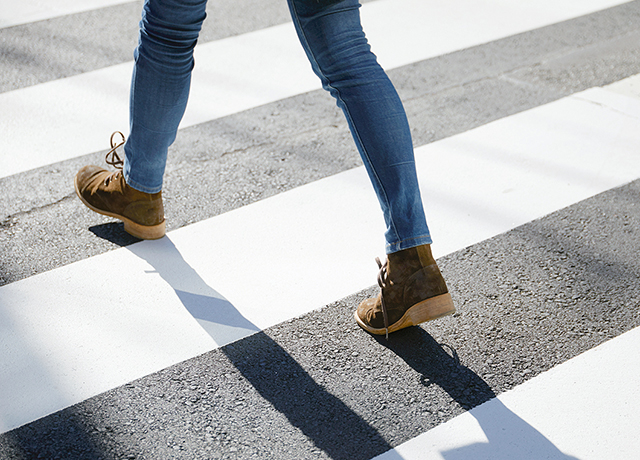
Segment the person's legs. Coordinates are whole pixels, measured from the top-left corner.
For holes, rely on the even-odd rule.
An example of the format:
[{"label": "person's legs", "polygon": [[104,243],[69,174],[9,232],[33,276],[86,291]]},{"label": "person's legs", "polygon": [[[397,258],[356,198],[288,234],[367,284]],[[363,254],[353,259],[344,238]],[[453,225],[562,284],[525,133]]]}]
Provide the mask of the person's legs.
[{"label": "person's legs", "polygon": [[389,253],[431,242],[421,200],[415,168],[413,148],[409,126],[403,106],[394,87],[371,51],[361,26],[358,0],[289,0],[289,4],[299,37],[315,72],[320,78],[324,87],[331,93],[344,113],[379,200],[387,227],[385,235],[387,244],[385,252]]},{"label": "person's legs", "polygon": [[165,226],[161,190],[168,149],[175,139],[178,126],[185,110],[189,92],[191,73],[194,65],[193,52],[205,14],[206,0],[145,0],[140,28],[139,45],[135,52],[135,62],[130,93],[130,136],[125,145],[125,158],[122,162],[114,151],[122,144],[112,140],[112,149],[107,156],[112,155],[108,162],[121,169],[113,173],[96,166],[84,166],[75,177],[75,190],[82,202],[95,212],[121,219],[127,232],[142,239],[155,239],[164,236]]},{"label": "person's legs", "polygon": [[385,233],[387,260],[384,265],[379,260],[381,293],[378,297],[362,302],[355,313],[355,319],[361,327],[374,334],[383,334],[453,313],[455,310],[444,280],[431,253],[431,238],[424,213],[419,190],[410,131],[404,108],[395,89],[370,48],[361,26],[358,0],[288,0],[296,30],[314,71],[342,109],[379,200],[388,227]]},{"label": "person's legs", "polygon": [[156,193],[161,190],[168,149],[175,139],[177,130],[185,110],[189,94],[191,74],[194,65],[193,52],[205,15],[206,0],[145,0],[140,26],[139,45],[135,52],[135,62],[130,95],[130,134],[125,146],[124,175],[128,184],[138,190],[148,193]]}]

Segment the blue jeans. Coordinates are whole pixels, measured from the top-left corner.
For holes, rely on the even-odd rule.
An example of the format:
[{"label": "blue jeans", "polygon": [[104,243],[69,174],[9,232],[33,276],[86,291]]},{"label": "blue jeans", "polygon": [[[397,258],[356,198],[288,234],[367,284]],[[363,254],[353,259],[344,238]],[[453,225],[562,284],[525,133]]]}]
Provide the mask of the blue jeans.
[{"label": "blue jeans", "polygon": [[[315,73],[343,111],[380,203],[387,227],[385,234],[387,254],[431,242],[418,186],[412,142],[406,115],[398,94],[370,48],[361,26],[358,0],[288,0],[292,18],[300,40]],[[131,88],[130,111],[130,135],[125,146],[124,176],[128,184],[141,191],[155,193],[161,190],[168,148],[173,142],[188,99],[191,72],[194,65],[193,52],[205,14],[206,0],[145,0]]]}]

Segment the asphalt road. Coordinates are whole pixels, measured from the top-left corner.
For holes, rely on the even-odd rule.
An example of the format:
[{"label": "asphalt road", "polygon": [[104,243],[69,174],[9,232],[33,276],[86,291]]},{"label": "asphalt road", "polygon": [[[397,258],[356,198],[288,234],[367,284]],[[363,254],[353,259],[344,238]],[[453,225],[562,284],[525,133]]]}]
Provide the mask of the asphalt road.
[{"label": "asphalt road", "polygon": [[[370,459],[501,394],[594,347],[640,325],[640,264],[637,257],[640,226],[640,179],[565,208],[438,260],[459,312],[451,317],[393,334],[388,341],[364,334],[351,319],[355,304],[378,290],[373,286],[319,309],[94,397],[0,435],[0,458],[13,459],[313,458]],[[391,70],[389,74],[405,103],[416,147],[425,145],[593,87],[603,86],[640,73],[640,1],[633,2]],[[328,95],[319,89],[182,130],[170,153],[164,192],[168,232],[362,165],[340,112]],[[6,285],[137,242],[112,220],[87,212],[76,198],[70,183],[77,169],[88,162],[101,164],[104,152],[96,152],[0,179],[0,285]],[[140,3],[133,3],[0,29],[0,91],[8,92],[130,60]],[[245,0],[212,2],[201,42],[205,43],[287,22],[285,2]]]}]

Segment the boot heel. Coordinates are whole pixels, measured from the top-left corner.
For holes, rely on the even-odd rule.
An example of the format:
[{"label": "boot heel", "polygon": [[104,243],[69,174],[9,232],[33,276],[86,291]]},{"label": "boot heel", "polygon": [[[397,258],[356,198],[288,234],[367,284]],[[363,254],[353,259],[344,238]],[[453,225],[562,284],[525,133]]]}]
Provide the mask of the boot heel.
[{"label": "boot heel", "polygon": [[446,293],[435,297],[427,299],[411,307],[407,312],[408,318],[413,325],[415,325],[443,317],[455,313],[455,309],[450,293]]},{"label": "boot heel", "polygon": [[126,218],[120,217],[124,223],[124,230],[128,233],[135,237],[146,240],[152,240],[162,238],[165,234],[165,220],[159,224],[151,226],[146,226],[138,224]]}]

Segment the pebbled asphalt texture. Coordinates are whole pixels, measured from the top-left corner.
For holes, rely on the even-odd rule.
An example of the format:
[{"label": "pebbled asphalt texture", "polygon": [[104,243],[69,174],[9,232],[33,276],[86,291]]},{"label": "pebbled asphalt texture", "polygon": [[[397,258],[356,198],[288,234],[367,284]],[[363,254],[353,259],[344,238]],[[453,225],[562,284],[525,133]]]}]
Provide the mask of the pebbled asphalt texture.
[{"label": "pebbled asphalt texture", "polygon": [[[328,306],[95,397],[0,436],[0,459],[327,459],[369,459],[609,339],[640,325],[640,265],[638,258],[640,219],[640,181],[631,182],[438,260],[458,309],[456,315],[392,334],[388,340],[367,335],[351,318],[357,303],[378,291],[374,286]],[[423,145],[592,87],[611,83],[640,72],[640,1],[635,1],[611,9],[396,69],[389,72],[407,108],[416,146]],[[193,223],[361,164],[342,117],[327,94],[315,91],[183,130],[171,151],[164,192],[169,231]],[[0,286],[135,242],[116,222],[87,211],[73,195],[72,182],[75,172],[86,163],[102,164],[104,152],[95,153],[0,180]],[[0,30],[0,56],[32,34],[32,48],[15,51],[12,64],[0,58],[4,92],[130,59],[140,2],[96,14],[88,13]],[[203,33],[204,41],[284,22],[287,12],[273,2],[261,10],[257,0],[237,0],[244,6],[255,6],[249,23],[215,21]],[[58,42],[57,37],[83,23],[96,24],[94,45],[82,34]],[[220,13],[239,14],[232,0],[219,0]],[[104,53],[84,63],[82,56],[103,45]],[[49,42],[67,43],[52,52]],[[111,131],[119,127],[105,127],[105,147]]]},{"label": "pebbled asphalt texture", "polygon": [[376,292],[373,287],[315,311],[98,396],[0,436],[0,458],[99,459],[300,459],[369,459],[609,339],[640,325],[640,264],[637,257],[640,232],[640,181],[634,181],[438,260],[458,309],[456,315],[394,333],[387,340],[362,332],[351,317],[357,303]]}]

